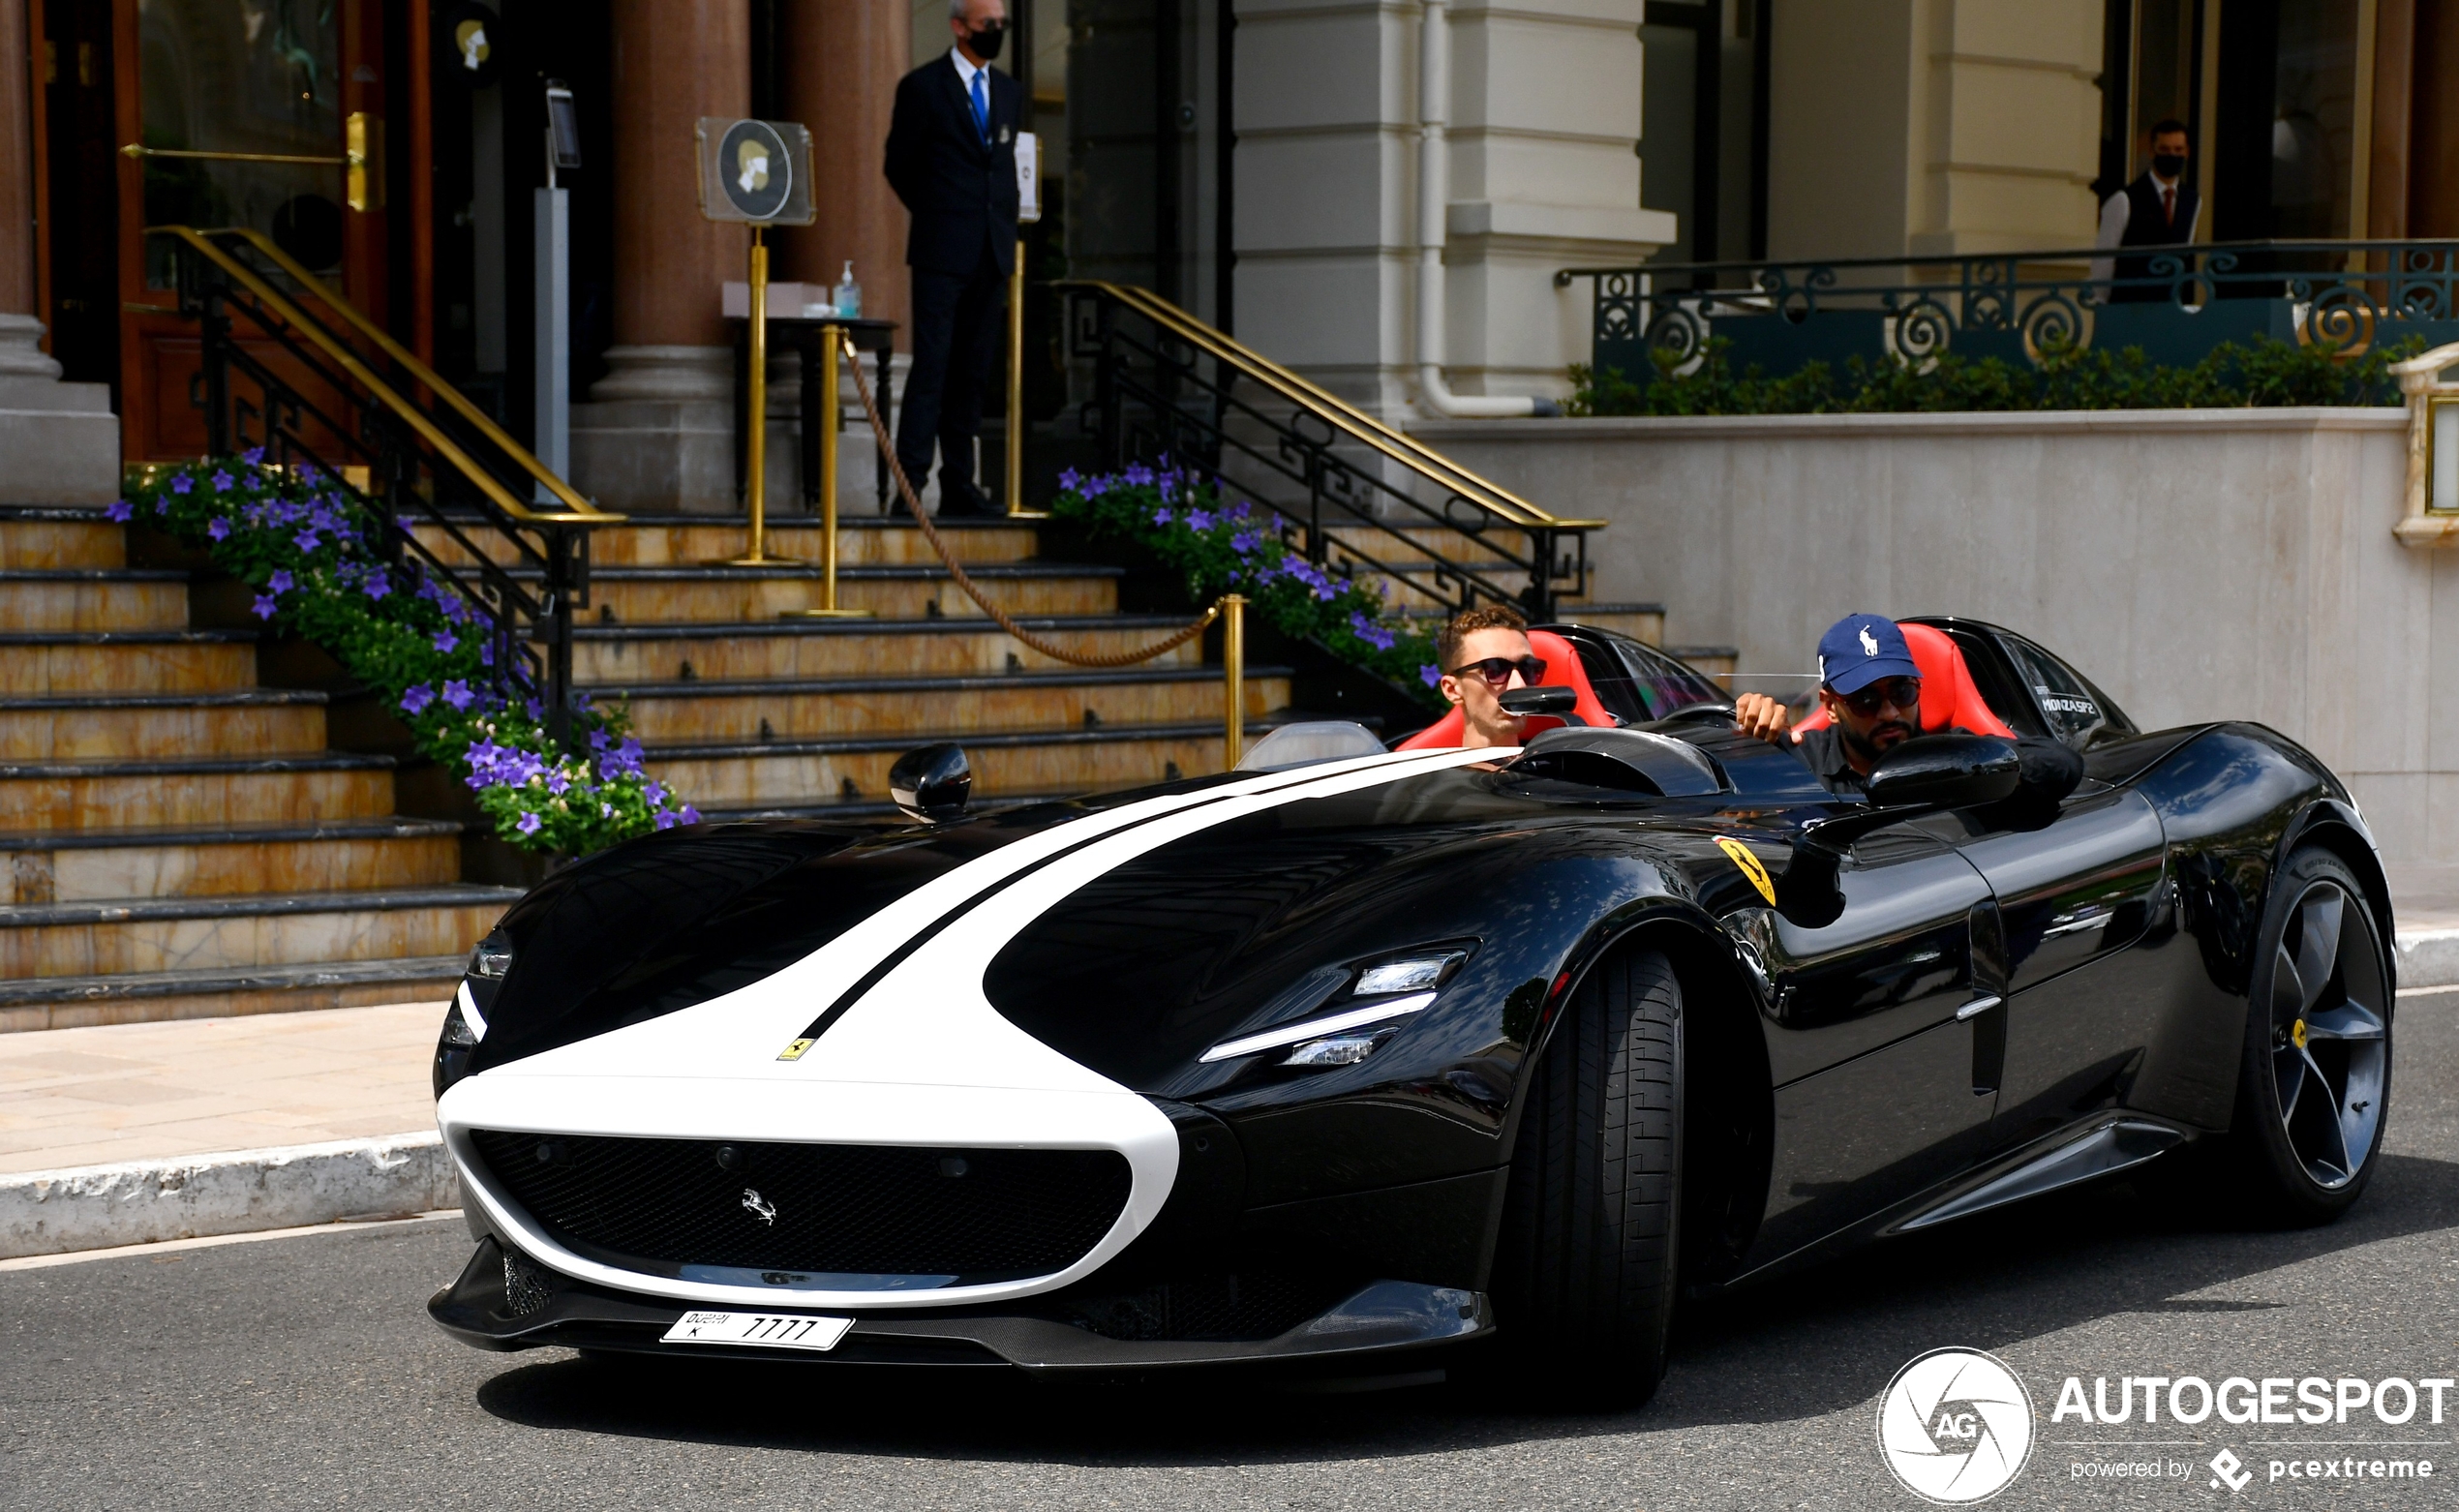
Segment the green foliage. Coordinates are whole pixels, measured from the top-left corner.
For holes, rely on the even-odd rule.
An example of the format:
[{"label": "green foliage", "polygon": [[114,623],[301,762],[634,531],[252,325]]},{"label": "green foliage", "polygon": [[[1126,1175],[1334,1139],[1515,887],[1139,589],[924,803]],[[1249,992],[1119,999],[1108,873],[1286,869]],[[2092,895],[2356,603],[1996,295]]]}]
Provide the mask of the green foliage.
[{"label": "green foliage", "polygon": [[1183,579],[1190,598],[1204,603],[1233,590],[1246,596],[1260,615],[1286,635],[1314,641],[1344,659],[1416,693],[1432,708],[1441,708],[1433,643],[1389,608],[1380,593],[1361,584],[1326,573],[1280,539],[1269,514],[1241,501],[1224,505],[1215,487],[1183,470],[1135,465],[1116,474],[1085,477],[1071,469],[1060,474],[1052,514],[1083,523],[1096,537],[1134,541]]},{"label": "green foliage", "polygon": [[119,521],[138,519],[208,553],[217,568],[258,590],[253,612],[269,626],[293,632],[332,654],[355,680],[378,691],[410,730],[419,752],[461,771],[502,839],[537,852],[580,854],[699,817],[645,773],[623,709],[592,707],[581,698],[570,722],[573,748],[559,748],[541,722],[543,711],[509,665],[500,666],[487,622],[451,589],[412,564],[389,565],[375,547],[380,525],[357,493],[304,467],[291,473],[268,467],[253,452],[159,470],[107,513]]},{"label": "green foliage", "polygon": [[2155,366],[2140,347],[2111,351],[2054,342],[2045,348],[2038,367],[2012,364],[1995,357],[1967,359],[1950,352],[1918,366],[1887,359],[1848,358],[1841,374],[1818,360],[1783,377],[1769,378],[1754,364],[1737,376],[1728,361],[1729,340],[1713,337],[1700,363],[1685,373],[1676,352],[1652,351],[1653,372],[1645,388],[1620,371],[1574,363],[1568,372],[1576,389],[1564,412],[1582,416],[2014,411],[2387,405],[2399,402],[2387,366],[2423,348],[2414,337],[2343,361],[2322,348],[2256,336],[2250,344],[2221,343],[2192,367]]}]

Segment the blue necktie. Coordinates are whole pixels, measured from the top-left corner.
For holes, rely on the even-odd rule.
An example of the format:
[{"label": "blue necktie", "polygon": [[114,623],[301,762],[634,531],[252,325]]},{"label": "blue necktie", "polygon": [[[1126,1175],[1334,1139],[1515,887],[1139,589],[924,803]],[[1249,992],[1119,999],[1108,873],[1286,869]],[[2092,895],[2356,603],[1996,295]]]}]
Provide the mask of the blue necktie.
[{"label": "blue necktie", "polygon": [[989,142],[990,136],[986,76],[987,70],[976,70],[972,81],[972,107],[977,129],[986,144]]}]

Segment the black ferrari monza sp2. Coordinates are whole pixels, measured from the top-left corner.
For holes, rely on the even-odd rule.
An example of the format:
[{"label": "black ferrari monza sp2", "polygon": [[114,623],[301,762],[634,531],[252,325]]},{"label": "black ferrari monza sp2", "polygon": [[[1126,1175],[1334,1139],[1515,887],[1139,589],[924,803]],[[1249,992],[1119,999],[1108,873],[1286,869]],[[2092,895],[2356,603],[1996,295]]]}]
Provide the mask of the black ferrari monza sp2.
[{"label": "black ferrari monza sp2", "polygon": [[569,865],[518,903],[475,954],[436,1057],[439,1120],[461,1175],[478,1253],[430,1311],[470,1344],[932,1364],[1103,1371],[1241,1363],[1356,1374],[1412,1370],[1466,1344],[1537,1364],[1551,1381],[1627,1400],[1654,1387],[1676,1302],[2201,1146],[2276,1220],[2319,1221],[2355,1201],[2379,1157],[2389,1087],[2393,921],[2376,848],[2347,788],[2296,743],[2252,723],[2140,732],[2081,675],[2026,639],[1980,622],[1936,619],[2005,722],[2079,752],[2086,775],[2069,792],[2033,791],[2004,740],[1928,735],[1889,753],[1864,801],[1830,795],[1792,753],[1736,735],[1722,691],[1681,663],[1611,632],[1558,626],[1618,727],[1552,730],[1498,765],[1487,751],[1383,751],[1359,730],[1263,741],[1241,771],[1095,799],[967,815],[961,761],[945,750],[905,770],[910,825],[747,822],[669,831]]}]

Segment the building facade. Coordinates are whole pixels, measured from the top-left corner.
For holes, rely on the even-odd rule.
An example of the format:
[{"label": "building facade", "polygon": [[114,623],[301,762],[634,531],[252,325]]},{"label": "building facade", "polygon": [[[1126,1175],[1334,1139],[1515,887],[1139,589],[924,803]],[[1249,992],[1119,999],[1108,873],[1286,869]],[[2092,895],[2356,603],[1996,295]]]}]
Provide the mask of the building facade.
[{"label": "building facade", "polygon": [[[1003,62],[1028,85],[1049,214],[1028,232],[1034,274],[1138,283],[1387,416],[1429,413],[1428,361],[1459,396],[1559,395],[1587,344],[1586,291],[1553,279],[1565,266],[2078,248],[2091,241],[2098,199],[2143,167],[2148,125],[2171,114],[2193,125],[2206,238],[2459,236],[2459,108],[2436,83],[2459,76],[2459,0],[1016,0],[1014,42]],[[903,317],[902,215],[878,167],[896,79],[948,45],[942,0],[0,0],[0,311],[19,378],[103,385],[129,462],[195,455],[203,440],[187,394],[197,359],[159,225],[248,226],[267,233],[527,438],[535,350],[533,196],[545,180],[548,80],[576,102],[582,166],[569,172],[574,480],[611,504],[732,509],[730,329],[719,287],[744,274],[746,232],[699,216],[690,143],[696,117],[755,114],[803,122],[813,133],[816,224],[775,236],[774,277],[831,285],[851,260],[870,314]]]}]

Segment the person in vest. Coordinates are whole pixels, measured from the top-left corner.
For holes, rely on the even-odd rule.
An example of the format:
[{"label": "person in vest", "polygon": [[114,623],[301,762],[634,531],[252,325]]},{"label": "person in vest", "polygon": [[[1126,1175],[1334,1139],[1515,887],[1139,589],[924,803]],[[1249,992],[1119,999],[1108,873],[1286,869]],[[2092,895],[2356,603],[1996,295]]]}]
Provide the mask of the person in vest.
[{"label": "person in vest", "polygon": [[[2104,202],[2096,244],[2101,249],[2171,246],[2193,242],[2200,209],[2199,194],[2183,178],[2191,151],[2187,131],[2183,122],[2171,117],[2157,122],[2150,133],[2151,167]],[[2092,278],[2104,286],[2099,295],[2103,303],[2161,301],[2172,297],[2167,283],[2108,286],[2110,280],[2147,280],[2155,277],[2151,257],[2139,256],[2093,258]]]}]

